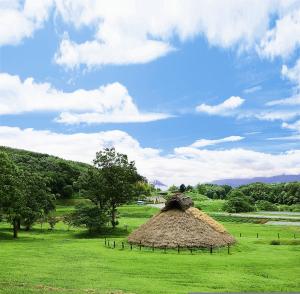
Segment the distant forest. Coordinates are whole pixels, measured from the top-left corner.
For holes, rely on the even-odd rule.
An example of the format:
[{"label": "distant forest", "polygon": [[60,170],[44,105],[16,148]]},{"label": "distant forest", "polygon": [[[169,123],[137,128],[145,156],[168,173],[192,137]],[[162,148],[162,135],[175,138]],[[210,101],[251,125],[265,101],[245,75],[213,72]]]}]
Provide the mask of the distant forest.
[{"label": "distant forest", "polygon": [[51,193],[55,195],[57,199],[61,199],[70,198],[79,192],[78,180],[81,174],[85,173],[88,169],[90,165],[82,163],[66,160],[50,155],[5,147],[0,146],[0,152],[6,152],[18,167],[25,171],[37,173],[48,179],[47,183]]}]

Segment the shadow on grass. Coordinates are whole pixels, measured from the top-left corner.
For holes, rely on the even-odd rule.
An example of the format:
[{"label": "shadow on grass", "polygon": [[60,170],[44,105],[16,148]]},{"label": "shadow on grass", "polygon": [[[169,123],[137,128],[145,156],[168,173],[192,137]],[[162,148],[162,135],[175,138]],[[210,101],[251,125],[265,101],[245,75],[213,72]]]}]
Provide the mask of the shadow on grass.
[{"label": "shadow on grass", "polygon": [[18,238],[13,238],[13,230],[10,228],[1,228],[0,231],[0,241],[4,240],[15,241],[42,241],[52,239],[52,240],[56,239],[58,240],[62,238],[63,237],[74,238],[74,232],[70,230],[69,235],[67,230],[61,230],[63,229],[58,230],[54,229],[54,230],[41,229],[37,228],[33,228],[28,231],[21,229],[18,232]]},{"label": "shadow on grass", "polygon": [[17,239],[13,239],[13,232],[11,228],[7,227],[2,227],[0,230],[0,240],[8,240],[13,241],[11,240],[22,241],[34,241],[50,240],[48,239],[56,240],[54,239],[60,240],[65,238],[70,239],[80,239],[107,238],[119,238],[126,237],[130,232],[124,228],[116,228],[114,229],[110,227],[103,228],[101,231],[94,231],[90,232],[81,228],[82,229],[75,228],[77,229],[70,228],[69,230],[65,229],[56,229],[51,230],[44,228],[45,229],[35,227],[27,231],[23,229],[19,230],[19,235]]},{"label": "shadow on grass", "polygon": [[126,229],[120,228],[114,228],[116,229],[110,228],[104,228],[100,231],[95,231],[89,232],[88,230],[86,231],[82,231],[75,234],[75,237],[81,239],[101,238],[111,238],[126,237],[129,233]]},{"label": "shadow on grass", "polygon": [[0,240],[12,240],[14,239],[13,236],[12,230],[8,228],[6,229],[7,228],[3,228],[2,230],[1,228],[0,235]]},{"label": "shadow on grass", "polygon": [[20,236],[19,234],[18,238],[14,238],[13,235],[12,229],[6,228],[2,228],[0,232],[0,241],[13,241],[17,242],[24,241],[32,241],[36,240],[36,239],[29,236],[23,236],[25,235]]}]

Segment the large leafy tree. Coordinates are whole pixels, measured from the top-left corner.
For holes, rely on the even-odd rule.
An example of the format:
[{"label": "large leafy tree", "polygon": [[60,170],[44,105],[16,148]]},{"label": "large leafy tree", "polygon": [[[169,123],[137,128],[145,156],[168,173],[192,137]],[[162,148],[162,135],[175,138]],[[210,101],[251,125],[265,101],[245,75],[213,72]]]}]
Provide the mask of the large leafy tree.
[{"label": "large leafy tree", "polygon": [[43,215],[48,213],[54,209],[54,198],[49,192],[45,179],[39,174],[19,169],[8,156],[6,153],[0,153],[0,210],[8,221],[12,224],[13,228],[14,237],[17,238],[20,225],[23,224],[26,229],[30,229],[34,222]]},{"label": "large leafy tree", "polygon": [[102,151],[96,153],[96,157],[94,161],[94,167],[89,170],[83,179],[83,187],[88,198],[101,210],[106,209],[110,217],[111,223],[114,228],[117,224],[117,207],[130,201],[135,198],[136,192],[137,182],[143,180],[143,179],[137,172],[134,161],[128,161],[127,155],[119,153],[113,148],[107,148]]},{"label": "large leafy tree", "polygon": [[101,173],[102,192],[105,197],[107,201],[109,211],[111,218],[111,223],[114,228],[117,224],[117,207],[130,201],[134,198],[135,192],[135,184],[140,180],[142,180],[142,178],[137,172],[134,161],[128,161],[127,155],[116,152],[115,148],[107,148],[102,151],[96,153],[96,157],[94,161],[94,165]]},{"label": "large leafy tree", "polygon": [[0,152],[0,212],[6,216],[13,225],[13,229],[14,237],[17,238],[18,234],[18,229],[20,224],[21,218],[21,212],[24,201],[24,198],[21,189],[19,178],[20,173],[17,167],[5,152]]},{"label": "large leafy tree", "polygon": [[29,230],[31,227],[38,219],[47,215],[53,210],[55,209],[54,196],[50,192],[50,190],[47,184],[48,180],[41,175],[40,174],[26,171],[22,173],[21,177],[22,177],[22,191],[24,199],[22,214],[21,224],[24,225],[26,230]]}]

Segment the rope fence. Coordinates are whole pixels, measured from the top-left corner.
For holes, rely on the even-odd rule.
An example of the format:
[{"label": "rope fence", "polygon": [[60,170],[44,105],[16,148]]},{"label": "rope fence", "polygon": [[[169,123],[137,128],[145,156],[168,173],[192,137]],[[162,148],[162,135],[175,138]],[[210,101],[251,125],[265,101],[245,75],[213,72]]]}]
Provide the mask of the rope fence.
[{"label": "rope fence", "polygon": [[[205,252],[210,254],[222,252],[227,252],[228,255],[232,255],[231,244],[227,244],[227,246],[215,247],[212,245],[204,247],[185,247],[179,246],[171,248],[166,247],[156,247],[154,243],[150,246],[145,246],[140,243],[138,244],[132,244],[124,241],[120,241],[116,242],[117,241],[106,238],[104,240],[104,246],[108,248],[124,250],[127,249],[131,251],[135,250],[140,251],[145,250],[143,251],[161,252],[166,253],[171,252],[179,254],[182,252],[188,252],[191,254],[202,252],[200,253],[205,253]],[[240,238],[247,237],[251,237],[248,235],[243,235],[241,232],[239,235]],[[263,237],[257,233],[253,237],[258,239]],[[294,233],[290,238],[295,240],[298,237]],[[278,232],[276,238],[280,240],[280,235]],[[284,236],[285,240],[289,237]]]},{"label": "rope fence", "polygon": [[[155,247],[155,243],[151,246],[145,246],[140,243],[141,244],[133,244],[122,241],[123,242],[117,242],[114,240],[110,240],[105,238],[104,242],[104,246],[111,249],[116,249],[123,250],[128,249],[131,251],[143,251],[162,252],[164,253],[171,252],[175,253],[176,252],[179,254],[183,252],[188,252],[191,254],[197,253],[202,252],[200,253],[206,252],[212,254],[220,251],[220,249],[224,250],[224,247],[213,247],[212,245],[207,247],[183,247],[178,245],[177,247],[171,248],[165,247],[167,246],[161,247]],[[231,249],[230,251],[231,246],[229,243],[226,250],[227,254],[231,254]]]}]

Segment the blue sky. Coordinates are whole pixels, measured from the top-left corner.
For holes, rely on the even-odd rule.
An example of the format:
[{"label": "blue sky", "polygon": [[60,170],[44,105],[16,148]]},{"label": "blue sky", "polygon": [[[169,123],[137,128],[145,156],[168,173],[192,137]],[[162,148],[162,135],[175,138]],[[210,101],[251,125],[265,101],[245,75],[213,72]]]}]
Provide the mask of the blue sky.
[{"label": "blue sky", "polygon": [[[268,1],[252,1],[235,2],[229,1],[225,9],[219,1],[165,1],[163,6],[155,16],[159,3],[146,1],[133,2],[121,1],[104,2],[98,1],[11,1],[2,0],[0,4],[0,15],[4,16],[4,24],[0,30],[0,144],[58,155],[65,158],[90,162],[97,150],[107,146],[114,146],[135,160],[140,171],[151,180],[158,178],[168,184],[194,183],[230,177],[270,176],[278,174],[300,173],[300,33],[300,2]],[[218,14],[219,9],[224,9],[224,17]]]}]

